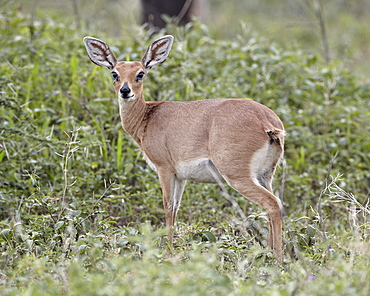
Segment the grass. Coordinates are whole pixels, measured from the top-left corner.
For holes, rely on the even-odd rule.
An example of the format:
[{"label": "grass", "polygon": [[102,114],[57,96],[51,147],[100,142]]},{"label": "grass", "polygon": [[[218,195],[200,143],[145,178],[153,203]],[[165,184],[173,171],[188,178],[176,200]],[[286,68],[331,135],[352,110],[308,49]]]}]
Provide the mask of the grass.
[{"label": "grass", "polygon": [[[369,140],[369,85],[361,81],[339,62],[325,63],[316,55],[283,47],[264,38],[257,37],[246,29],[234,40],[215,39],[207,26],[195,22],[181,29],[170,24],[167,31],[175,36],[174,48],[168,60],[149,75],[145,81],[147,100],[192,100],[225,96],[254,98],[273,109],[282,119],[288,132],[284,165],[279,168],[274,186],[283,199],[287,214],[284,220],[284,259],[281,264],[266,250],[267,216],[262,211],[227,187],[228,192],[245,214],[245,220],[221,193],[217,186],[191,183],[187,186],[179,214],[173,256],[167,258],[165,250],[164,216],[157,176],[147,166],[134,142],[122,131],[116,101],[108,73],[90,63],[82,43],[83,36],[93,34],[82,29],[73,29],[65,18],[41,14],[31,17],[10,0],[0,15],[1,45],[0,85],[0,295],[113,295],[171,295],[181,293],[185,295],[322,295],[327,293],[342,295],[368,295],[370,291],[369,252]],[[122,59],[138,60],[152,38],[142,28],[134,27],[136,36],[119,41],[102,32],[95,36],[105,40]]]}]

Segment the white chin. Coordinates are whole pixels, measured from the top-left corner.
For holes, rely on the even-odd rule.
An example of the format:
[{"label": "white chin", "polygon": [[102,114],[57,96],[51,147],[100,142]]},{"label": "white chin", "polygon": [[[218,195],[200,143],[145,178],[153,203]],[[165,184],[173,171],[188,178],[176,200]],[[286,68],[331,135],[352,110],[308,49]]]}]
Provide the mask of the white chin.
[{"label": "white chin", "polygon": [[135,95],[131,95],[133,96],[125,97],[119,96],[119,99],[124,102],[127,102],[135,100]]}]

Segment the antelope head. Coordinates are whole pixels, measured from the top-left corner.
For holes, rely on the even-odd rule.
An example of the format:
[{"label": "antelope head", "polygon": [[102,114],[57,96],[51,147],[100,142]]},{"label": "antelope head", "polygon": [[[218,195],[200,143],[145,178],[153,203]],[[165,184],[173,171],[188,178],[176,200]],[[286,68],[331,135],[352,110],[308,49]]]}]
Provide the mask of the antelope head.
[{"label": "antelope head", "polygon": [[130,102],[138,99],[142,99],[143,87],[143,78],[153,66],[164,62],[170,53],[173,41],[173,36],[167,35],[156,40],[150,45],[139,63],[138,61],[130,62],[118,61],[113,52],[106,43],[98,39],[91,37],[85,37],[84,42],[88,55],[91,61],[96,64],[108,68],[111,72],[115,91],[121,102]]}]

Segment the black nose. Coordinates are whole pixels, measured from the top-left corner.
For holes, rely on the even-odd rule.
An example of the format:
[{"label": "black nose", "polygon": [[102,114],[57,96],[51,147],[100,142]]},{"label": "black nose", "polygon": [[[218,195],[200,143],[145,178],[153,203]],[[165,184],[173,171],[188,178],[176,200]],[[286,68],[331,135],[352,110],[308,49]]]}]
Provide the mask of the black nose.
[{"label": "black nose", "polygon": [[130,89],[128,86],[123,86],[120,90],[120,92],[123,97],[127,97],[131,90]]}]

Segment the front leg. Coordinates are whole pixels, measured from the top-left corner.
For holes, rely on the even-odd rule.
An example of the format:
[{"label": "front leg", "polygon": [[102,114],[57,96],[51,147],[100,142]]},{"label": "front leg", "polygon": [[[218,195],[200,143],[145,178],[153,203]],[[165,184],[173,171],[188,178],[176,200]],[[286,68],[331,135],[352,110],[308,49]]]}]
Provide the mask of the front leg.
[{"label": "front leg", "polygon": [[169,232],[169,244],[172,249],[173,246],[174,226],[178,209],[180,205],[186,182],[186,180],[181,180],[177,178],[175,174],[172,173],[165,170],[158,170],[159,177],[161,185],[163,197],[163,204],[165,212],[166,218],[166,226]]}]

